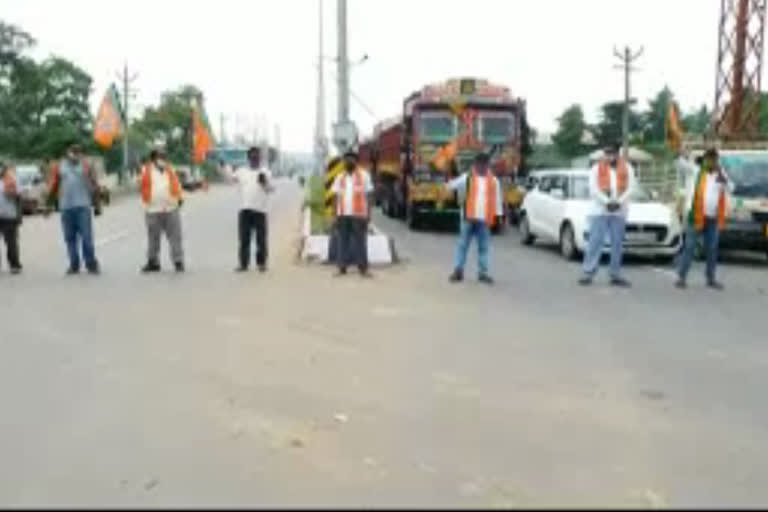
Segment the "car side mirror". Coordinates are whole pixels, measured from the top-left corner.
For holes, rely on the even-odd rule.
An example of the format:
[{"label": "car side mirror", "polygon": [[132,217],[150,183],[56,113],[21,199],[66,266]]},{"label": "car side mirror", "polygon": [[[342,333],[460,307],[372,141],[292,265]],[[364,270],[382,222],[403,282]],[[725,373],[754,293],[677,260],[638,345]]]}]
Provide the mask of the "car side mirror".
[{"label": "car side mirror", "polygon": [[554,198],[559,199],[564,199],[565,195],[564,190],[559,188],[555,188],[550,191],[550,193]]}]

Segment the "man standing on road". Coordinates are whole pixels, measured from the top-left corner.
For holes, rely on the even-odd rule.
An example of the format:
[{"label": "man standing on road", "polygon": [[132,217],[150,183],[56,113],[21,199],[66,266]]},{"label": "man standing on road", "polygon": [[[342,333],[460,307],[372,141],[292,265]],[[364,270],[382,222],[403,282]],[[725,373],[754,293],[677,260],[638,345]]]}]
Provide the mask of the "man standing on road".
[{"label": "man standing on road", "polygon": [[583,277],[579,280],[580,284],[586,286],[591,284],[599,266],[606,234],[610,234],[610,280],[612,286],[631,287],[631,283],[622,277],[621,270],[626,220],[630,198],[635,186],[634,170],[626,158],[619,156],[620,145],[614,144],[604,150],[604,157],[592,168],[590,176],[590,194],[593,199],[592,213],[589,234],[588,246],[583,259]]},{"label": "man standing on road", "polygon": [[686,279],[698,241],[702,236],[706,253],[706,272],[707,286],[716,290],[724,290],[723,285],[716,280],[716,266],[718,257],[719,233],[724,227],[729,194],[733,191],[733,185],[725,172],[719,164],[719,156],[716,149],[712,148],[706,151],[702,158],[699,171],[688,182],[683,214],[683,220],[687,226],[684,246],[679,262],[677,288],[683,289],[687,287]]},{"label": "man standing on road", "polygon": [[240,167],[231,172],[222,161],[219,169],[226,179],[238,184],[240,196],[240,209],[238,215],[239,253],[239,265],[235,272],[246,272],[250,264],[251,240],[255,230],[256,248],[256,263],[260,272],[265,272],[267,268],[268,250],[268,217],[269,195],[274,192],[271,171],[261,165],[261,153],[259,147],[250,147],[247,154],[249,163],[247,167]]},{"label": "man standing on road", "polygon": [[469,173],[465,173],[449,182],[446,186],[450,189],[459,192],[459,201],[463,204],[461,218],[460,235],[455,252],[454,270],[450,277],[450,282],[461,282],[464,278],[464,269],[472,237],[477,238],[478,254],[479,281],[490,285],[494,282],[489,272],[490,230],[503,214],[503,205],[500,184],[489,168],[490,156],[486,153],[480,153],[476,156],[473,168]]},{"label": "man standing on road", "polygon": [[160,254],[161,234],[165,233],[169,243],[171,256],[176,272],[180,273],[185,271],[182,241],[182,231],[181,216],[179,210],[183,202],[182,191],[177,174],[168,161],[165,150],[159,148],[152,151],[150,155],[150,161],[142,170],[140,181],[141,198],[146,212],[145,217],[148,237],[147,264],[140,270],[144,273],[155,273],[161,270],[159,259]]},{"label": "man standing on road", "polygon": [[12,274],[19,274],[22,269],[19,256],[18,235],[22,212],[20,206],[17,188],[17,182],[14,170],[0,161],[0,231],[5,241],[8,265]]},{"label": "man standing on road", "polygon": [[350,150],[343,155],[345,172],[336,177],[332,187],[336,201],[336,221],[335,226],[338,243],[337,259],[338,263],[338,276],[346,274],[349,264],[356,264],[362,277],[372,277],[368,268],[367,239],[370,216],[370,205],[374,189],[369,172],[358,165],[359,158],[357,152]]},{"label": "man standing on road", "polygon": [[80,254],[78,248],[79,242],[82,247],[82,256],[89,274],[96,275],[100,274],[100,265],[96,259],[93,235],[93,222],[91,207],[97,217],[101,214],[101,207],[96,174],[90,167],[83,156],[82,147],[76,143],[69,146],[66,157],[52,165],[49,187],[49,200],[57,200],[60,213],[63,233],[69,256],[68,276],[80,273]]}]

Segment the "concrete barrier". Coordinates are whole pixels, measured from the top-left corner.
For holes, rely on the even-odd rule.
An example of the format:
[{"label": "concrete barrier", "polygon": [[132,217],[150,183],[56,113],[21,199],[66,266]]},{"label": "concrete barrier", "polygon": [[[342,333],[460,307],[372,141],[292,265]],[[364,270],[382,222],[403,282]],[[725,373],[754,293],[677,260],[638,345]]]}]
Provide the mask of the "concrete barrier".
[{"label": "concrete barrier", "polygon": [[[303,213],[301,255],[301,259],[306,262],[312,262],[329,263],[330,235],[316,235],[311,233],[311,214],[309,208],[304,208]],[[398,263],[399,259],[395,247],[394,240],[374,225],[370,224],[368,239],[368,259],[370,265],[389,265]]]}]

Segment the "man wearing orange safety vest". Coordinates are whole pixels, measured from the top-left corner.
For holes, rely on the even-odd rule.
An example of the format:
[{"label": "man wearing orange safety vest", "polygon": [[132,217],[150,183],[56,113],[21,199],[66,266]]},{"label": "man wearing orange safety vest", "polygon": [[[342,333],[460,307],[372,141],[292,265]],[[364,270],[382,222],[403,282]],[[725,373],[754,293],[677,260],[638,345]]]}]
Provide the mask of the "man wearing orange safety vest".
[{"label": "man wearing orange safety vest", "polygon": [[147,264],[140,270],[144,273],[160,272],[161,268],[159,260],[161,233],[165,233],[170,246],[171,258],[175,267],[176,272],[184,272],[184,255],[182,245],[182,233],[181,218],[179,210],[183,202],[182,190],[177,174],[168,162],[165,150],[161,149],[154,149],[150,155],[150,161],[143,167],[140,178],[141,199],[146,212],[145,216],[148,236]]},{"label": "man wearing orange safety vest", "polygon": [[724,228],[730,193],[733,189],[733,185],[725,172],[719,164],[719,156],[716,149],[710,148],[703,154],[700,168],[689,181],[687,190],[683,220],[687,226],[684,246],[679,262],[677,287],[684,290],[687,286],[686,280],[698,239],[703,236],[706,253],[706,277],[708,287],[717,290],[723,290],[723,285],[717,281],[715,276],[719,242],[719,232]]},{"label": "man wearing orange safety vest", "polygon": [[450,190],[458,191],[460,201],[463,205],[461,217],[460,237],[455,251],[454,271],[450,277],[450,282],[459,282],[463,280],[467,254],[473,237],[477,237],[479,281],[488,284],[494,284],[489,272],[490,230],[503,214],[503,205],[500,184],[489,168],[490,155],[480,152],[476,157],[474,166],[469,173],[465,173],[449,182],[447,186]]},{"label": "man wearing orange safety vest", "polygon": [[335,195],[336,203],[336,223],[335,227],[338,241],[337,261],[338,265],[338,275],[345,275],[348,267],[351,263],[357,265],[363,277],[371,277],[368,267],[367,242],[367,235],[370,216],[370,200],[374,189],[369,173],[363,168],[358,166],[359,155],[354,151],[350,150],[343,155],[345,171],[335,179],[332,189]]},{"label": "man wearing orange safety vest", "polygon": [[622,277],[621,270],[626,220],[631,195],[635,186],[634,170],[628,161],[619,155],[619,144],[614,144],[604,150],[604,155],[592,168],[590,178],[590,192],[593,202],[587,250],[585,251],[583,263],[583,277],[578,281],[582,286],[590,285],[598,269],[607,232],[610,237],[610,281],[613,286],[630,287],[631,283]]}]

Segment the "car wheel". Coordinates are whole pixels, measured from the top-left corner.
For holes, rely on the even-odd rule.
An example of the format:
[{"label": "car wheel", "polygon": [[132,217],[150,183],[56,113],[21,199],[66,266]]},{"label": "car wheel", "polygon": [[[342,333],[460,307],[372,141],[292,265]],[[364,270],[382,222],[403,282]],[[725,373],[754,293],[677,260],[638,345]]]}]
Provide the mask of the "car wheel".
[{"label": "car wheel", "polygon": [[560,235],[560,251],[562,256],[567,260],[574,260],[577,253],[573,228],[568,222],[562,227]]},{"label": "car wheel", "polygon": [[531,233],[530,228],[529,222],[527,216],[523,214],[520,219],[519,226],[521,243],[524,245],[532,245],[535,240],[535,236]]}]

